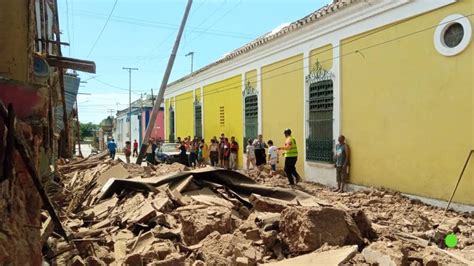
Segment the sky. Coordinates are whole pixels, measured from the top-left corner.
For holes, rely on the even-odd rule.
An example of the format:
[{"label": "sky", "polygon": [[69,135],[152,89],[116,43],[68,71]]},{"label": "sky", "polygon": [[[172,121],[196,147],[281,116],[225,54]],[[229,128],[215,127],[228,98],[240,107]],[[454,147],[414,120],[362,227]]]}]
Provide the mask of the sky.
[{"label": "sky", "polygon": [[[158,91],[187,1],[183,0],[59,0],[59,14],[62,42],[69,42],[70,46],[62,46],[63,56],[95,61],[96,65],[96,74],[78,72],[82,82],[79,92],[84,94],[78,95],[79,118],[81,122],[89,122],[98,123],[118,110],[122,110],[128,107],[128,98],[129,74],[123,67],[131,67],[140,69],[132,72],[132,101],[139,99],[142,94],[150,94],[152,88],[155,95]],[[282,25],[299,19],[332,1],[328,0],[194,0],[169,81],[170,82],[190,73],[191,59],[185,55],[190,52],[194,52],[194,71],[217,60],[225,54]],[[107,18],[113,9],[112,15],[106,25]]]}]

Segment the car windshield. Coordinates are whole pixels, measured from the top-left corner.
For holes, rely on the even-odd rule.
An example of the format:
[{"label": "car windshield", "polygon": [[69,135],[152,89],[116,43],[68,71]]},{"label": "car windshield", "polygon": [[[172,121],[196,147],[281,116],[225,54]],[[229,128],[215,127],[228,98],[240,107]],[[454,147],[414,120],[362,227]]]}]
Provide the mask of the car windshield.
[{"label": "car windshield", "polygon": [[161,148],[161,152],[176,152],[177,150],[176,146],[178,145],[176,144],[164,144]]}]

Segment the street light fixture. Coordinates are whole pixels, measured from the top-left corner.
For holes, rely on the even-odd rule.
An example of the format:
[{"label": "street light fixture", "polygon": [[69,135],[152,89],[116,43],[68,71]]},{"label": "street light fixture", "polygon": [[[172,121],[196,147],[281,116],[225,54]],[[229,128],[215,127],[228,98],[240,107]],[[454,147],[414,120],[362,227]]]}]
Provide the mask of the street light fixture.
[{"label": "street light fixture", "polygon": [[129,72],[129,112],[128,116],[129,130],[129,141],[131,142],[132,137],[131,134],[132,133],[131,126],[131,72],[134,70],[138,71],[139,70],[138,68],[124,67],[121,69],[126,70]]},{"label": "street light fixture", "polygon": [[191,74],[193,71],[193,62],[194,52],[189,52],[189,53],[185,55],[186,56],[184,57],[191,56]]}]

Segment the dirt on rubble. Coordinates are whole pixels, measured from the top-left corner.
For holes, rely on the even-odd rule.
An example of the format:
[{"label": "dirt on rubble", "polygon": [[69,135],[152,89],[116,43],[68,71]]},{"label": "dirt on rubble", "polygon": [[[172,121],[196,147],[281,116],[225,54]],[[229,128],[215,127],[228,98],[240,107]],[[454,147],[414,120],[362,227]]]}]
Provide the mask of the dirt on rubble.
[{"label": "dirt on rubble", "polygon": [[[149,166],[144,167],[111,160],[103,154],[90,158],[62,163],[56,171],[62,187],[53,197],[64,227],[71,240],[67,242],[54,232],[48,235],[43,252],[45,260],[54,265],[252,265],[278,262],[287,260],[287,264],[306,264],[312,261],[324,261],[328,264],[432,265],[441,264],[470,264],[474,256],[474,220],[472,215],[450,211],[445,215],[443,210],[406,198],[399,193],[373,189],[357,192],[335,193],[328,188],[314,183],[302,182],[291,188],[287,184],[287,179],[281,171],[272,176],[265,169],[259,176],[252,172],[249,177],[221,170],[219,177],[240,180],[247,185],[240,187],[216,179],[196,178],[197,173],[180,164]],[[457,248],[447,248],[444,244],[444,236],[454,232],[458,238]],[[255,193],[263,189],[279,192],[269,195]],[[304,200],[287,196],[305,194]],[[185,178],[169,178],[178,173]]]}]

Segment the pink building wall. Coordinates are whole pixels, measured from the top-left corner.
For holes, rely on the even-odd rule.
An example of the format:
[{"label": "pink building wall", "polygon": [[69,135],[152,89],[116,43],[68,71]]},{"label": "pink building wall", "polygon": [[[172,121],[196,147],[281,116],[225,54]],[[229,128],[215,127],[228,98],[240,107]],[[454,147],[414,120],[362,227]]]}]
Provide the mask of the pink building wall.
[{"label": "pink building wall", "polygon": [[[165,139],[164,136],[164,111],[160,110],[157,116],[155,123],[155,125],[151,134],[151,137],[155,139],[162,138],[160,139]],[[147,118],[148,120],[151,115],[151,108],[150,110],[146,110],[142,112],[141,117],[141,121],[142,125],[141,127],[142,129],[141,136],[142,139],[145,134],[146,128],[146,124]]]}]

